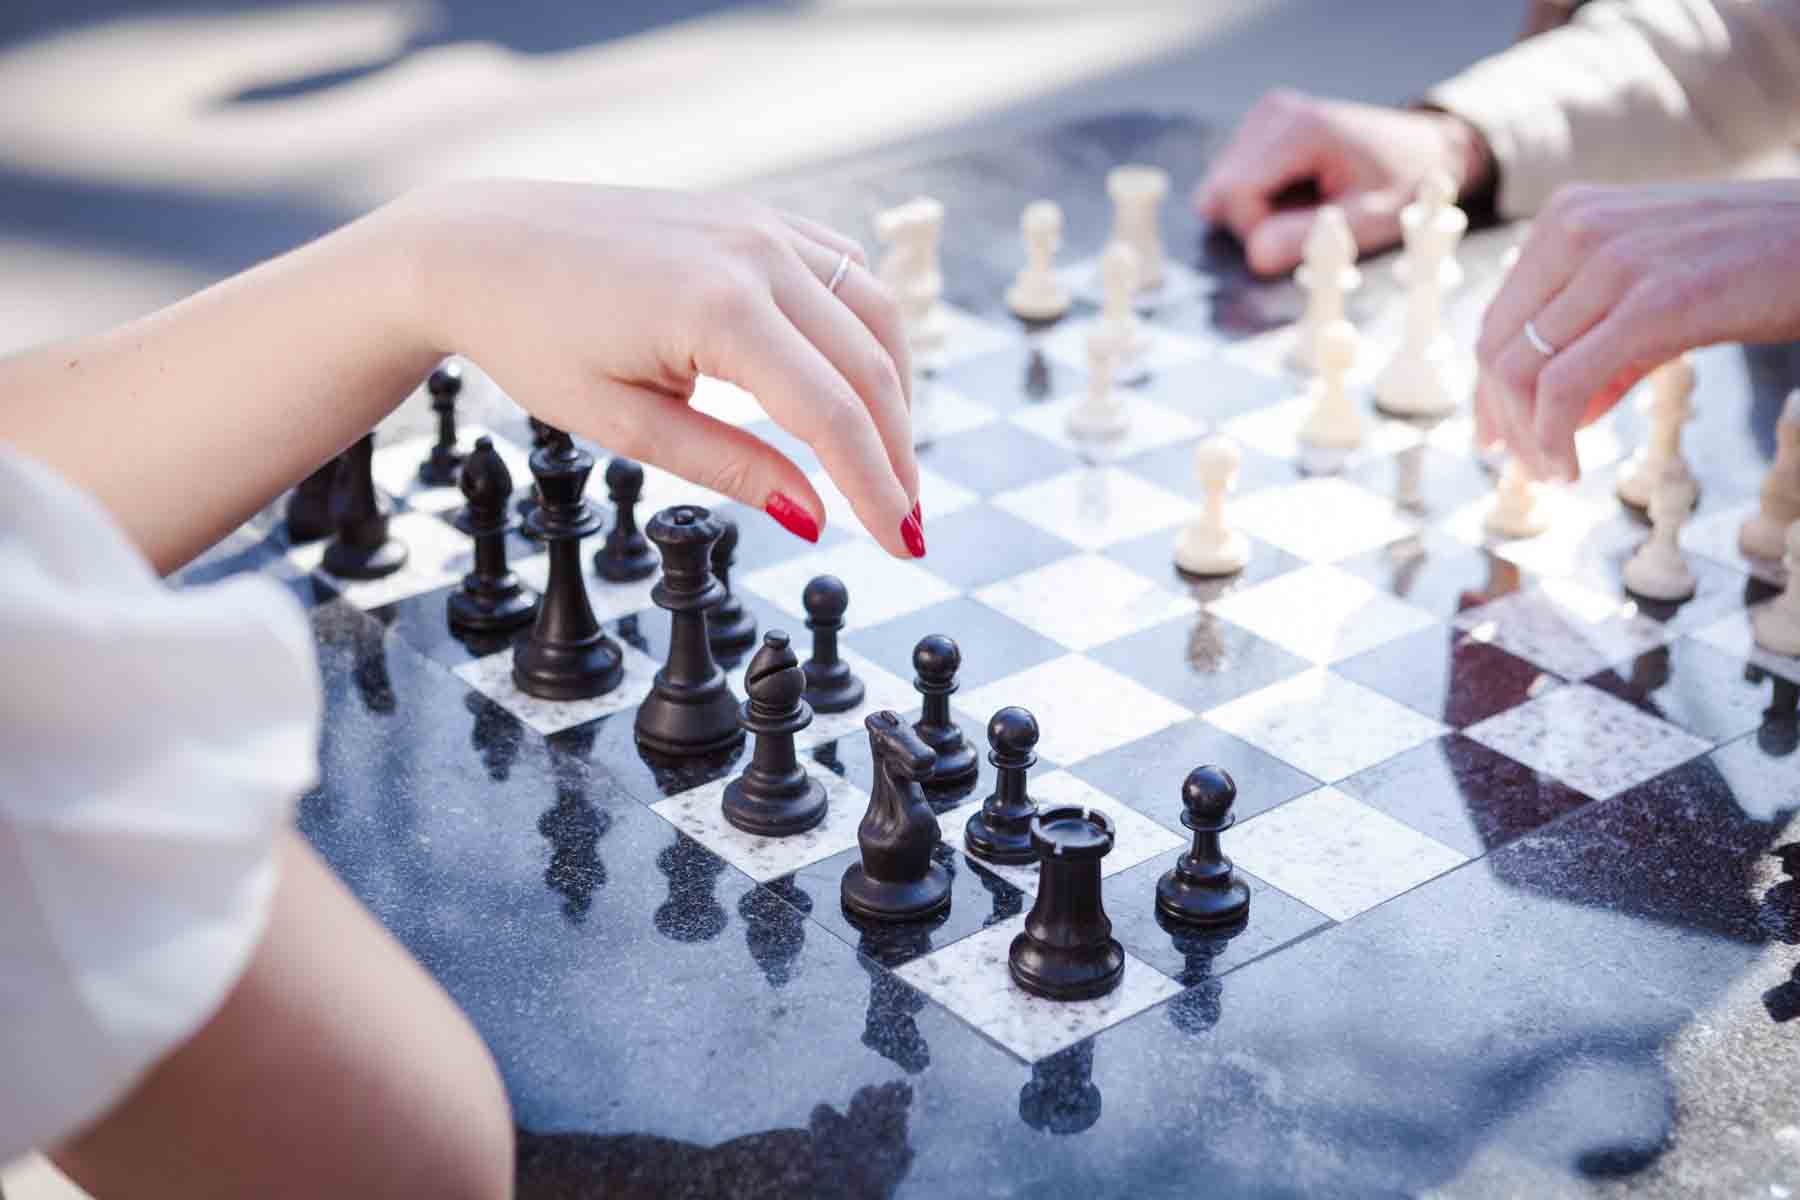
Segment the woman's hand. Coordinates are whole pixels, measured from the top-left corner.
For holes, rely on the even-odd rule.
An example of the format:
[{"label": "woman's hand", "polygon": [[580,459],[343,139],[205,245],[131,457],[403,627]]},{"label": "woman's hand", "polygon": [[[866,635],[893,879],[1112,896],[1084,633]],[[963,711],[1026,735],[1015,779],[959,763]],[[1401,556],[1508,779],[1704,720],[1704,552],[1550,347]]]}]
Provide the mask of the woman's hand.
[{"label": "woman's hand", "polygon": [[[1631,386],[1660,364],[1690,349],[1725,341],[1768,342],[1800,338],[1800,294],[1792,284],[1800,270],[1800,180],[1649,187],[1580,187],[1561,190],[1534,223],[1511,272],[1485,315],[1476,353],[1482,371],[1476,399],[1477,435],[1485,445],[1502,441],[1540,478],[1573,479],[1578,474],[1574,432],[1610,409]],[[1525,333],[1526,321],[1554,353],[1544,354]]]},{"label": "woman's hand", "polygon": [[[496,181],[445,184],[414,193],[372,217],[413,242],[429,328],[445,350],[468,354],[534,415],[624,455],[644,460],[766,512],[802,538],[816,539],[824,521],[823,502],[789,458],[748,432],[694,410],[688,404],[698,374],[718,377],[749,390],[778,424],[811,445],[868,530],[894,555],[918,557],[925,551],[916,508],[918,477],[910,424],[910,363],[899,311],[855,242],[817,224],[737,198],[542,182]],[[852,264],[834,294],[826,285],[846,252]]]},{"label": "woman's hand", "polygon": [[1412,199],[1421,180],[1436,167],[1448,172],[1461,192],[1477,185],[1492,168],[1484,140],[1469,125],[1448,114],[1400,110],[1319,98],[1288,90],[1268,92],[1253,107],[1194,193],[1194,205],[1204,220],[1225,226],[1243,240],[1250,267],[1260,274],[1284,273],[1299,264],[1315,211],[1313,207],[1276,208],[1277,197],[1289,187],[1308,181],[1316,183],[1322,202],[1342,207],[1361,252],[1382,249],[1400,240],[1399,210]]}]

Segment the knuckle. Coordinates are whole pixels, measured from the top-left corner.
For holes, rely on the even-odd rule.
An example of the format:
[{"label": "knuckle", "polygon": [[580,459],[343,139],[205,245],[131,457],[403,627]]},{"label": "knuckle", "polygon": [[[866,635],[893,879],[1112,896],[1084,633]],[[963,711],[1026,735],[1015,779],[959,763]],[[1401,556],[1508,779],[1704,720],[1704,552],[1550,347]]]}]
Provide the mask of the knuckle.
[{"label": "knuckle", "polygon": [[702,319],[711,325],[728,328],[740,327],[748,323],[756,310],[760,294],[748,274],[729,270],[716,271],[698,290]]},{"label": "knuckle", "polygon": [[1644,263],[1635,246],[1627,240],[1614,240],[1599,247],[1590,257],[1588,266],[1608,292],[1614,295],[1624,294],[1643,270]]},{"label": "knuckle", "polygon": [[1526,359],[1524,355],[1515,351],[1503,354],[1492,370],[1492,374],[1498,384],[1503,395],[1515,397],[1524,397],[1532,395],[1538,378],[1538,365]]},{"label": "knuckle", "polygon": [[705,478],[699,481],[702,485],[722,495],[746,501],[753,499],[751,486],[755,472],[753,464],[745,458],[738,456],[725,456],[710,461],[705,471]]}]

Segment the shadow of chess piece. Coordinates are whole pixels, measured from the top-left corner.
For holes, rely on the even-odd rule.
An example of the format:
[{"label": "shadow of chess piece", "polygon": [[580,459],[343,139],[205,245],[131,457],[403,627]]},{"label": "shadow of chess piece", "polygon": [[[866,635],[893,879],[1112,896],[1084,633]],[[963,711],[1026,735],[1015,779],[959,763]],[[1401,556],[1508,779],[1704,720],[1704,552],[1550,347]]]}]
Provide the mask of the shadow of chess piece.
[{"label": "shadow of chess piece", "polygon": [[467,505],[455,516],[454,525],[473,539],[474,566],[447,600],[447,618],[452,629],[459,632],[494,633],[515,630],[535,621],[539,603],[538,595],[519,580],[507,563],[506,537],[513,525],[507,506],[513,489],[510,472],[488,437],[479,437],[474,450],[462,463],[457,479]]},{"label": "shadow of chess piece", "polygon": [[1039,890],[1021,932],[1013,939],[1008,956],[1013,979],[1027,992],[1053,1000],[1091,999],[1111,992],[1123,978],[1124,954],[1102,905],[1101,860],[1112,848],[1117,834],[1107,815],[1074,804],[1043,811],[1031,821],[1031,838],[1039,860]]},{"label": "shadow of chess piece", "polygon": [[1024,893],[1007,881],[986,871],[976,869],[973,874],[992,898],[992,907],[988,916],[983,919],[983,927],[987,928],[1010,919],[1023,911]]},{"label": "shadow of chess piece", "polygon": [[1032,862],[1038,856],[1031,839],[1031,821],[1038,809],[1028,794],[1028,770],[1037,760],[1034,749],[1041,735],[1033,714],[1023,708],[1011,706],[998,710],[989,721],[987,732],[990,745],[989,761],[996,769],[995,789],[965,824],[964,845],[971,855],[991,862],[1014,864]]},{"label": "shadow of chess piece", "polygon": [[330,499],[334,533],[324,552],[323,567],[331,574],[343,579],[370,580],[385,577],[403,568],[409,553],[405,543],[389,536],[390,503],[376,489],[371,472],[375,438],[372,430],[345,452],[333,482]]},{"label": "shadow of chess piece", "polygon": [[728,925],[728,915],[714,895],[718,877],[727,867],[724,861],[687,836],[677,833],[675,842],[658,853],[656,865],[669,881],[669,897],[657,910],[653,919],[656,928],[663,936],[678,943],[691,944],[714,940]]},{"label": "shadow of chess piece", "polygon": [[936,754],[936,764],[923,786],[932,798],[964,792],[973,786],[980,774],[976,752],[968,743],[962,730],[951,715],[949,698],[959,689],[956,678],[961,662],[959,646],[947,636],[933,634],[921,639],[915,647],[913,659],[916,675],[913,685],[923,698],[921,719],[913,725],[915,732]]},{"label": "shadow of chess piece", "polygon": [[1200,927],[1240,926],[1248,917],[1250,898],[1248,886],[1234,876],[1233,865],[1220,846],[1220,835],[1235,823],[1231,810],[1236,797],[1236,786],[1230,775],[1219,767],[1203,766],[1191,771],[1184,782],[1182,824],[1194,832],[1193,846],[1158,880],[1156,910],[1170,921]]},{"label": "shadow of chess piece", "polygon": [[917,1074],[930,1065],[930,1049],[915,1019],[927,1004],[927,998],[892,972],[883,962],[906,962],[930,951],[931,927],[906,925],[864,930],[857,961],[871,980],[861,1044],[911,1074]]},{"label": "shadow of chess piece", "polygon": [[725,595],[719,605],[708,613],[707,620],[709,643],[715,654],[722,655],[740,651],[755,643],[757,622],[731,590],[730,576],[740,535],[736,521],[714,515],[722,533],[710,551],[711,569]]},{"label": "shadow of chess piece", "polygon": [[1032,402],[1044,402],[1049,396],[1052,389],[1051,369],[1047,358],[1041,350],[1033,348],[1027,363],[1023,386],[1024,393]]},{"label": "shadow of chess piece", "polygon": [[1173,947],[1184,956],[1184,967],[1177,979],[1186,989],[1169,1003],[1168,1014],[1171,1024],[1183,1033],[1194,1035],[1205,1033],[1216,1025],[1222,1014],[1222,983],[1214,973],[1214,962],[1233,937],[1243,931],[1244,925],[1203,930],[1173,922],[1158,914],[1158,924],[1169,934]]},{"label": "shadow of chess piece", "polygon": [[506,781],[522,747],[523,727],[516,718],[478,692],[470,691],[464,694],[464,706],[474,719],[471,735],[471,745],[481,758],[490,779],[497,783]]},{"label": "shadow of chess piece", "polygon": [[812,713],[801,696],[806,681],[784,631],[770,631],[746,670],[745,686],[748,697],[739,711],[738,723],[755,738],[752,759],[743,774],[729,783],[722,798],[722,813],[733,827],[765,837],[786,837],[811,829],[825,818],[828,800],[822,783],[808,774],[798,761],[793,738],[812,721]]},{"label": "shadow of chess piece", "polygon": [[863,703],[865,687],[840,657],[838,642],[849,600],[846,586],[834,576],[822,575],[810,580],[803,592],[803,607],[807,614],[806,626],[813,633],[812,654],[803,666],[807,682],[805,698],[816,713],[830,714],[848,711]]},{"label": "shadow of chess piece", "polygon": [[1781,860],[1786,878],[1772,885],[1763,896],[1756,917],[1759,930],[1765,938],[1787,944],[1800,944],[1800,842],[1791,842],[1775,848],[1770,855]]},{"label": "shadow of chess piece", "polygon": [[940,832],[936,816],[925,799],[919,781],[929,773],[935,759],[931,751],[899,716],[884,709],[865,718],[875,770],[869,805],[857,831],[862,860],[846,869],[841,885],[842,906],[851,916],[879,922],[906,922],[934,917],[948,908],[951,897],[949,874],[931,856]]},{"label": "shadow of chess piece", "polygon": [[1092,1080],[1094,1041],[1089,1038],[1032,1064],[1032,1078],[1020,1088],[1019,1116],[1030,1128],[1056,1135],[1069,1135],[1083,1132],[1097,1123],[1102,1111],[1102,1094]]},{"label": "shadow of chess piece", "polygon": [[563,911],[571,922],[581,924],[592,905],[593,892],[606,883],[606,870],[597,853],[597,843],[612,826],[612,814],[593,806],[581,787],[559,786],[556,805],[540,817],[537,827],[540,834],[551,842],[553,850],[544,878],[547,886],[564,897]]},{"label": "shadow of chess piece", "polygon": [[792,876],[785,876],[743,893],[737,908],[745,927],[746,947],[772,988],[780,989],[794,978],[794,965],[805,948],[806,916],[812,911],[812,898],[798,887]]},{"label": "shadow of chess piece", "polygon": [[1796,965],[1789,980],[1765,992],[1762,996],[1765,1008],[1774,1023],[1785,1023],[1800,1015],[1800,965]]},{"label": "shadow of chess piece", "polygon": [[594,559],[595,572],[609,582],[631,582],[647,578],[657,571],[659,558],[637,526],[635,508],[641,497],[645,472],[640,464],[628,458],[615,456],[608,464],[605,475],[609,496],[615,510],[615,519]]},{"label": "shadow of chess piece", "polygon": [[604,634],[593,611],[582,572],[579,541],[597,531],[600,523],[582,494],[595,460],[560,431],[544,448],[534,452],[530,461],[541,503],[528,520],[547,544],[548,578],[530,634],[514,651],[512,676],[515,684],[525,694],[545,699],[566,701],[596,697],[617,687],[623,676],[621,648]]},{"label": "shadow of chess piece", "polygon": [[454,486],[465,456],[457,448],[456,403],[463,385],[462,365],[453,360],[447,360],[431,373],[427,385],[437,424],[436,440],[428,456],[419,466],[420,481],[429,486]]},{"label": "shadow of chess piece", "polygon": [[288,542],[292,545],[301,545],[328,536],[333,530],[330,499],[340,459],[333,458],[316,469],[299,483],[289,496],[285,512],[285,529]]},{"label": "shadow of chess piece", "polygon": [[392,715],[397,709],[397,700],[388,666],[386,640],[378,634],[367,639],[358,639],[355,663],[351,677],[358,694],[368,711],[381,715]]},{"label": "shadow of chess piece", "polygon": [[738,703],[709,649],[705,614],[719,602],[723,592],[710,570],[709,551],[721,532],[705,508],[683,504],[658,512],[649,523],[648,534],[662,553],[663,571],[651,594],[655,603],[670,613],[669,651],[664,665],[656,674],[651,692],[638,709],[634,729],[640,748],[669,759],[700,757],[735,749],[746,737],[739,723]]}]

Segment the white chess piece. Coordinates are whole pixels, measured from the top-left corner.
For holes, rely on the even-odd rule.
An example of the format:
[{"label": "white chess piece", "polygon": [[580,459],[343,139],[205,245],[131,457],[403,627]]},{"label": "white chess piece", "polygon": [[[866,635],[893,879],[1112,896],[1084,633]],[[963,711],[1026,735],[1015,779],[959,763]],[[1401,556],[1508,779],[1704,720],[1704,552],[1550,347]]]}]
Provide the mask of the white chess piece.
[{"label": "white chess piece", "polygon": [[1539,503],[1538,485],[1528,474],[1516,458],[1508,458],[1497,485],[1494,504],[1484,520],[1484,530],[1492,536],[1507,539],[1519,539],[1539,536],[1549,527]]},{"label": "white chess piece", "polygon": [[878,268],[878,277],[894,292],[912,348],[923,353],[939,348],[947,337],[947,320],[941,305],[943,279],[939,254],[945,211],[939,200],[923,196],[878,214],[875,232],[887,250]]},{"label": "white chess piece", "polygon": [[1774,653],[1791,656],[1800,655],[1800,520],[1789,526],[1785,533],[1783,563],[1787,573],[1787,584],[1781,595],[1753,612],[1752,623],[1756,645]]},{"label": "white chess piece", "polygon": [[1139,258],[1134,291],[1160,290],[1165,278],[1165,258],[1160,229],[1160,208],[1170,188],[1169,173],[1157,167],[1141,165],[1123,165],[1108,172],[1106,186],[1114,206],[1114,222],[1112,240],[1130,245]]},{"label": "white chess piece", "polygon": [[1006,301],[1011,311],[1022,319],[1030,321],[1050,321],[1065,315],[1071,305],[1071,296],[1054,272],[1054,258],[1061,245],[1064,219],[1061,208],[1050,200],[1039,200],[1027,205],[1021,214],[1021,231],[1027,262],[1006,293]]},{"label": "white chess piece", "polygon": [[1402,210],[1401,221],[1405,252],[1395,268],[1396,276],[1407,290],[1407,312],[1403,341],[1375,383],[1377,404],[1382,411],[1405,417],[1440,418],[1455,412],[1465,383],[1461,357],[1443,324],[1444,295],[1461,281],[1462,271],[1453,256],[1468,226],[1468,216],[1454,204],[1455,185],[1445,171],[1433,170],[1421,182],[1416,199]]},{"label": "white chess piece", "polygon": [[1653,600],[1680,601],[1695,595],[1697,584],[1679,549],[1680,529],[1692,513],[1698,490],[1690,480],[1668,476],[1658,482],[1651,496],[1648,508],[1652,524],[1652,535],[1625,564],[1622,572],[1625,585],[1633,593]]},{"label": "white chess piece", "polygon": [[1243,534],[1228,527],[1225,520],[1225,497],[1235,486],[1242,453],[1233,442],[1221,436],[1212,436],[1200,442],[1193,451],[1195,472],[1204,492],[1203,510],[1198,518],[1181,531],[1175,544],[1174,560],[1177,567],[1188,574],[1205,577],[1234,574],[1246,566],[1250,557],[1250,544]]},{"label": "white chess piece", "polygon": [[1775,460],[1763,481],[1758,512],[1746,520],[1740,531],[1739,548],[1748,556],[1775,561],[1782,557],[1788,529],[1800,518],[1800,388],[1788,394],[1776,430],[1777,446]]},{"label": "white chess piece", "polygon": [[1073,437],[1088,439],[1103,439],[1123,436],[1129,426],[1129,414],[1124,401],[1114,386],[1115,365],[1112,345],[1104,339],[1094,338],[1088,342],[1088,388],[1083,398],[1067,414],[1067,429]]},{"label": "white chess piece", "polygon": [[1328,325],[1345,317],[1345,297],[1361,285],[1361,274],[1356,266],[1357,248],[1344,211],[1336,205],[1323,205],[1318,210],[1303,248],[1304,260],[1294,273],[1295,283],[1307,293],[1308,301],[1290,357],[1294,365],[1310,371],[1318,368],[1318,335]]},{"label": "white chess piece", "polygon": [[1659,366],[1649,377],[1651,396],[1646,406],[1650,419],[1647,444],[1623,467],[1614,489],[1620,501],[1637,508],[1646,508],[1660,482],[1671,479],[1693,483],[1693,476],[1682,456],[1680,443],[1682,426],[1693,414],[1692,396],[1696,381],[1695,368],[1689,356],[1682,355]]},{"label": "white chess piece", "polygon": [[1320,336],[1320,368],[1307,392],[1312,406],[1298,434],[1299,440],[1307,446],[1336,449],[1353,449],[1361,445],[1364,435],[1363,422],[1348,391],[1347,376],[1354,363],[1358,342],[1354,328],[1347,321],[1339,320],[1325,327]]},{"label": "white chess piece", "polygon": [[1130,363],[1142,353],[1146,343],[1139,318],[1133,306],[1133,297],[1138,276],[1139,260],[1136,251],[1126,242],[1113,242],[1102,253],[1100,264],[1103,292],[1102,311],[1089,341],[1105,342],[1116,370]]}]

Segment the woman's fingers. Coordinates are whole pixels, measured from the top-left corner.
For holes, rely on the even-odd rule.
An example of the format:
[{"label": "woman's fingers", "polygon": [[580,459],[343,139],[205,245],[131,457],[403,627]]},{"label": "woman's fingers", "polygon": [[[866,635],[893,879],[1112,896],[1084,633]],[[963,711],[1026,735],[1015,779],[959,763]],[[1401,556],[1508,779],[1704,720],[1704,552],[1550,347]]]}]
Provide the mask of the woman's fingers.
[{"label": "woman's fingers", "polygon": [[918,493],[918,472],[913,443],[908,382],[910,367],[906,337],[897,309],[887,298],[885,289],[865,269],[854,265],[843,275],[835,294],[824,285],[842,257],[805,245],[798,247],[802,269],[775,280],[775,299],[787,316],[847,380],[866,405],[903,489],[916,500]]},{"label": "woman's fingers", "polygon": [[[811,445],[870,533],[889,552],[900,557],[922,557],[924,542],[913,513],[914,497],[901,483],[870,409],[850,382],[767,294],[745,286],[725,291],[724,310],[710,326],[717,335],[695,358],[699,370],[736,384],[753,394],[777,423]],[[824,525],[821,505],[810,511]],[[822,284],[814,282],[815,291],[829,299]],[[807,488],[808,501],[817,506],[816,494]]]}]

